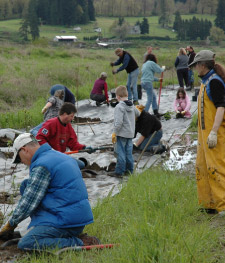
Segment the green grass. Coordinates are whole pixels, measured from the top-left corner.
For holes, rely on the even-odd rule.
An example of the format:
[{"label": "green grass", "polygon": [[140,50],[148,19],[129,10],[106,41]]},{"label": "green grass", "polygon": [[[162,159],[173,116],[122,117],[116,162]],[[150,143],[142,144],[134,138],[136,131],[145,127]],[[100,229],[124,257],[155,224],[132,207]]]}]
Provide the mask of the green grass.
[{"label": "green grass", "polygon": [[[0,128],[25,128],[39,124],[43,117],[41,113],[41,110],[49,96],[49,91],[51,86],[58,83],[67,86],[75,95],[78,100],[88,98],[94,82],[99,76],[100,73],[104,71],[108,73],[107,81],[109,90],[119,85],[126,85],[127,79],[127,73],[124,71],[112,76],[110,64],[108,63],[117,59],[114,53],[113,49],[105,49],[93,48],[79,49],[72,45],[66,45],[52,46],[41,43],[27,44],[28,45],[13,44],[2,42],[0,49],[1,58],[0,77],[1,82],[0,97]],[[177,42],[151,42],[154,48],[154,52],[157,56],[159,65],[165,65],[166,69],[164,76],[163,86],[178,84],[174,62],[176,58],[179,47],[186,46],[187,43]],[[125,48],[135,57],[141,69],[143,61],[143,55],[149,42],[143,42],[135,47],[129,47]],[[217,46],[210,46],[209,48],[216,52],[216,61],[225,65],[225,49]],[[199,80],[197,74],[195,74],[195,85],[199,86]],[[195,46],[196,52],[207,47]],[[159,86],[159,82],[155,82],[155,87]],[[138,83],[140,83],[141,74],[139,74],[139,79]],[[19,121],[16,121],[19,113]],[[155,74],[159,77],[161,75]]]},{"label": "green grass", "polygon": [[[61,260],[54,257],[48,257],[43,255],[40,257],[30,256],[19,262],[99,262],[109,263],[142,262],[178,263],[197,262],[195,263],[223,262],[224,257],[219,259],[218,256],[222,245],[219,245],[218,239],[221,233],[219,229],[212,229],[210,220],[211,221],[207,215],[201,214],[198,210],[195,180],[182,174],[160,170],[149,170],[137,176],[132,176],[127,183],[124,183],[120,193],[113,197],[109,196],[99,203],[94,209],[94,214],[95,222],[84,229],[91,235],[95,235],[100,238],[102,243],[120,243],[119,247],[107,250],[72,253],[65,253]],[[214,261],[216,257],[220,261]]]}]

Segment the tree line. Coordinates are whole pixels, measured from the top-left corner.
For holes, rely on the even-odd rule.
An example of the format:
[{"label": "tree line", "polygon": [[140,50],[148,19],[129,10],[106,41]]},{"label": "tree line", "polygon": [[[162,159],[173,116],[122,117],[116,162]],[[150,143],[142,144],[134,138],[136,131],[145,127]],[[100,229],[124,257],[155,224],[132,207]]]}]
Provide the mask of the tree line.
[{"label": "tree line", "polygon": [[179,10],[180,14],[216,14],[216,10],[218,5],[218,0],[168,0],[164,1],[158,0],[128,0],[124,1],[118,0],[94,0],[94,4],[96,13],[96,15],[101,16],[143,16],[160,15],[163,5],[169,6],[169,12],[173,13]]},{"label": "tree line", "polygon": [[[53,25],[65,25],[84,24],[90,21],[95,20],[95,11],[94,7],[93,0],[0,0],[0,20],[5,20],[15,18],[19,18],[26,17],[28,12],[32,9],[38,17],[41,23]],[[31,4],[32,8],[28,8]]]},{"label": "tree line", "polygon": [[27,4],[23,13],[23,19],[19,30],[21,35],[24,40],[28,40],[28,35],[30,34],[33,40],[39,37],[39,24],[59,25],[70,26],[77,24],[85,24],[91,20],[95,20],[95,12],[93,4],[93,0],[29,0]]},{"label": "tree line", "polygon": [[177,38],[180,40],[195,40],[199,39],[203,40],[207,38],[210,34],[210,30],[212,26],[212,22],[206,19],[205,20],[196,18],[195,15],[192,19],[186,20],[188,19],[182,20],[179,12],[176,12],[175,19],[173,27],[177,32]]}]

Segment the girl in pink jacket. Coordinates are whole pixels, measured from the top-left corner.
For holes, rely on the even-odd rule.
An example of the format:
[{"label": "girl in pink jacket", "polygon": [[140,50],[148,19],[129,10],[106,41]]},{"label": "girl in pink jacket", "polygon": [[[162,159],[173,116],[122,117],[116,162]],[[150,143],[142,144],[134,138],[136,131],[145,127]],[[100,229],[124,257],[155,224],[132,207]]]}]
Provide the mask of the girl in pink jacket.
[{"label": "girl in pink jacket", "polygon": [[185,88],[180,87],[177,92],[176,98],[174,102],[174,110],[175,110],[177,114],[176,113],[176,118],[181,118],[185,117],[190,118],[191,116],[190,110],[191,106],[190,100],[184,89]]}]

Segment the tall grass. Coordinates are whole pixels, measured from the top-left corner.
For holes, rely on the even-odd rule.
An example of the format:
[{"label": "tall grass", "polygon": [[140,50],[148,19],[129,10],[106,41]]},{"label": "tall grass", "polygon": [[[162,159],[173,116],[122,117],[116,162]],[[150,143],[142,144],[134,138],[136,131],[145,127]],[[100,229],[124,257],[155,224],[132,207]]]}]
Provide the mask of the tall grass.
[{"label": "tall grass", "polygon": [[102,243],[119,243],[120,246],[110,250],[94,251],[64,254],[61,260],[54,257],[45,257],[44,255],[40,258],[32,256],[20,261],[21,262],[95,262],[113,263],[138,262],[183,263],[192,262],[201,263],[212,262],[221,248],[218,243],[219,231],[215,230],[210,227],[210,221],[207,216],[199,212],[197,203],[195,181],[191,178],[178,173],[159,170],[149,170],[137,176],[131,176],[128,182],[124,183],[120,193],[114,197],[108,196],[94,208],[94,216],[95,220],[94,224],[88,226],[85,230],[91,235],[95,235],[100,238]]}]

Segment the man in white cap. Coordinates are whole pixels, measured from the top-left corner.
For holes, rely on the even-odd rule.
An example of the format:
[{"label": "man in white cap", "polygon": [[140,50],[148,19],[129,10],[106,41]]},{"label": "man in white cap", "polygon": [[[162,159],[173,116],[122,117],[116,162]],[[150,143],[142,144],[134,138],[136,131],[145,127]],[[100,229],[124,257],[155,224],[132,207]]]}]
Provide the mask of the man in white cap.
[{"label": "man in white cap", "polygon": [[199,203],[202,207],[202,210],[208,213],[220,213],[220,215],[225,215],[225,149],[224,145],[225,139],[225,119],[224,115],[225,109],[225,86],[224,82],[225,78],[225,68],[218,64],[215,64],[215,54],[209,50],[202,50],[196,54],[193,62],[189,66],[193,67],[193,65],[202,81],[198,98],[198,143],[196,165],[196,173]]},{"label": "man in white cap", "polygon": [[23,181],[21,185],[20,190],[22,196],[10,219],[0,231],[0,239],[6,240],[11,238],[15,229],[19,223],[28,217],[31,217],[31,222],[28,228],[33,227],[19,242],[17,247],[23,250],[30,249],[61,248],[66,247],[98,244],[99,240],[94,237],[90,237],[82,233],[84,226],[93,222],[93,214],[88,199],[87,191],[79,168],[76,161],[72,158],[51,148],[47,143],[41,146],[30,133],[25,133],[18,136],[15,140],[13,145],[14,149],[13,163],[17,163],[21,162],[29,166],[30,171],[29,178]]},{"label": "man in white cap", "polygon": [[[93,88],[90,95],[90,99],[96,101],[96,106],[100,106],[101,104],[102,103],[106,101],[106,102],[109,107],[108,89],[106,81],[107,77],[107,73],[106,72],[102,72],[100,75],[100,78],[95,81]],[[103,91],[104,89],[104,93],[103,95]]]}]

